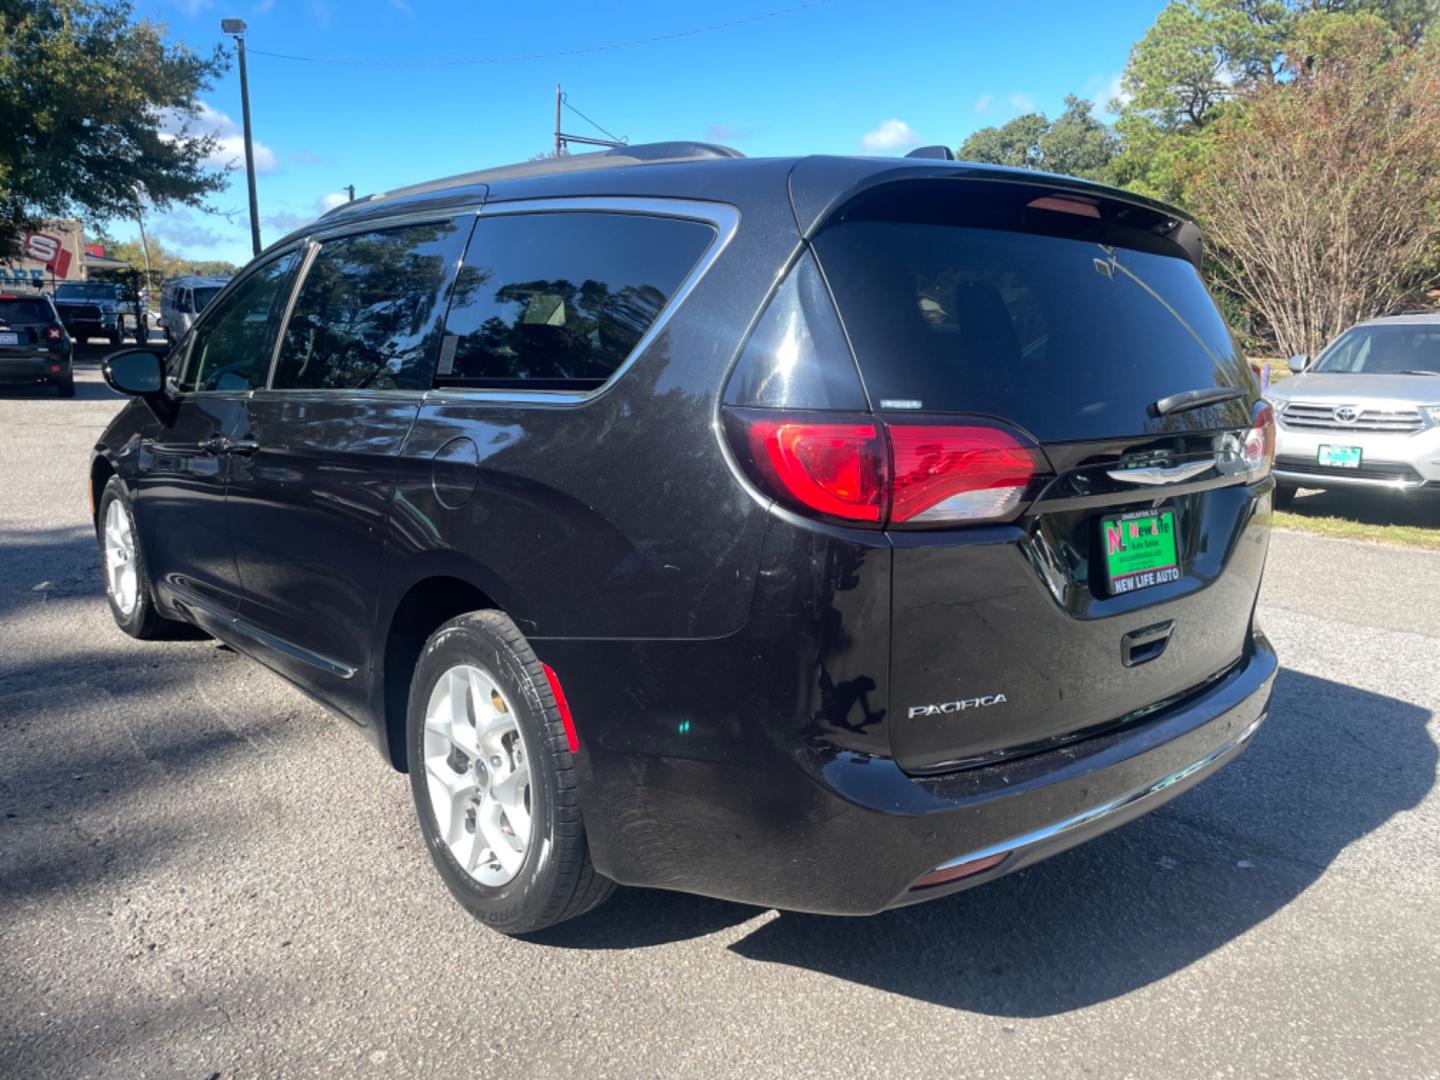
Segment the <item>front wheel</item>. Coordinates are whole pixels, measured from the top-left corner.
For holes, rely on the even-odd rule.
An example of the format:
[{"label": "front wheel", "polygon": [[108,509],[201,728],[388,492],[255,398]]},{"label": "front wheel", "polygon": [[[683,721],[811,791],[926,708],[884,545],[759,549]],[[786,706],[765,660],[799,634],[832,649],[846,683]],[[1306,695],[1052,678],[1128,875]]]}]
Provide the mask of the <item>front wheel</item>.
[{"label": "front wheel", "polygon": [[98,511],[98,538],[108,600],[115,623],[128,634],[139,639],[162,637],[170,622],[156,611],[150,588],[150,582],[129,497],[120,478],[111,476],[104,489]]},{"label": "front wheel", "polygon": [[407,754],[411,785],[423,836],[433,861],[452,894],[477,918],[504,934],[532,933],[582,914],[605,900],[615,885],[593,869],[578,799],[573,756],[543,668],[515,624],[500,611],[466,613],[443,625],[426,643],[412,680],[407,719]]}]

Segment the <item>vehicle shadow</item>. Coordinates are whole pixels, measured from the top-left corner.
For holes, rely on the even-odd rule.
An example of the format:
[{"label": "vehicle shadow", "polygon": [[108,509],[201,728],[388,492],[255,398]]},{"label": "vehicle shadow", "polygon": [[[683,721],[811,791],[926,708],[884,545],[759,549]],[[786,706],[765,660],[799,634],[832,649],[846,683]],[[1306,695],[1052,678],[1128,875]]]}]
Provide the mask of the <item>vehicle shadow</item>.
[{"label": "vehicle shadow", "polygon": [[[1269,720],[1245,754],[1215,777],[1145,818],[1006,879],[948,898],[859,920],[781,912],[729,947],[750,960],[799,967],[943,1006],[996,1016],[1034,1017],[1058,1014],[1123,995],[1186,968],[1281,910],[1316,881],[1340,852],[1423,799],[1435,782],[1437,749],[1426,730],[1429,712],[1412,704],[1301,673],[1281,671]],[[560,947],[626,948],[694,937],[741,923],[759,913],[754,907],[627,889],[594,914],[536,939]]]},{"label": "vehicle shadow", "polygon": [[1352,520],[1372,525],[1399,525],[1432,528],[1440,527],[1440,499],[1432,495],[1418,494],[1407,496],[1339,490],[1302,490],[1286,510],[1300,517],[1334,517]]}]

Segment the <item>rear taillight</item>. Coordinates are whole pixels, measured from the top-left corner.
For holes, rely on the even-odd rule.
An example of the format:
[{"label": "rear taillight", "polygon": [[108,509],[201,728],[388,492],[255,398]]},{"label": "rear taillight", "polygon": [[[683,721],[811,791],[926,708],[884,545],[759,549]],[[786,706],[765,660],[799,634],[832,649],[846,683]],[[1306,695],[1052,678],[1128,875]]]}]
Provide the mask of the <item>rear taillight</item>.
[{"label": "rear taillight", "polygon": [[45,331],[45,338],[49,341],[59,341],[63,340],[63,328],[59,326],[50,326]]},{"label": "rear taillight", "polygon": [[774,410],[725,409],[725,423],[732,445],[751,476],[770,494],[793,509],[843,521],[877,526],[961,524],[1007,517],[1019,507],[1042,463],[1038,450],[1007,429],[990,424],[933,424],[889,423],[872,416],[840,416],[828,413],[781,413]]},{"label": "rear taillight", "polygon": [[781,419],[755,419],[747,426],[750,458],[769,483],[770,488],[798,506],[829,516],[856,521],[880,523],[885,507],[886,449],[880,425],[874,422],[839,423]]},{"label": "rear taillight", "polygon": [[892,450],[894,480],[890,522],[956,522],[1005,516],[1018,506],[1037,470],[1034,456],[1018,439],[1003,429],[993,427],[894,425],[887,428]]},{"label": "rear taillight", "polygon": [[1276,442],[1274,413],[1270,404],[1262,400],[1257,403],[1252,412],[1252,424],[1246,435],[1243,445],[1242,454],[1247,473],[1247,479],[1252,482],[1262,479],[1270,472],[1274,459]]}]

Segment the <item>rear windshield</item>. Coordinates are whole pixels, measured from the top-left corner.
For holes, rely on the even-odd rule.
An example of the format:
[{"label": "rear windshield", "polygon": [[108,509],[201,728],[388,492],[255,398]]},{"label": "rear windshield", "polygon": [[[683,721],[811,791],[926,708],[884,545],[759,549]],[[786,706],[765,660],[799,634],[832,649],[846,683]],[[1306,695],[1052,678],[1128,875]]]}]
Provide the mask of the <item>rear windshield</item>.
[{"label": "rear windshield", "polygon": [[984,414],[1015,423],[1042,441],[1074,441],[1153,432],[1243,426],[1249,411],[1241,401],[1154,418],[1149,405],[1179,391],[1234,385],[1253,392],[1253,376],[1191,262],[1147,232],[1051,211],[992,215],[1006,227],[985,227],[979,214],[949,212],[930,199],[886,199],[822,232],[814,243],[858,359],[871,403],[877,409]]},{"label": "rear windshield", "polygon": [[8,299],[0,298],[0,322],[15,323],[50,322],[54,321],[48,304],[44,300],[30,299]]}]

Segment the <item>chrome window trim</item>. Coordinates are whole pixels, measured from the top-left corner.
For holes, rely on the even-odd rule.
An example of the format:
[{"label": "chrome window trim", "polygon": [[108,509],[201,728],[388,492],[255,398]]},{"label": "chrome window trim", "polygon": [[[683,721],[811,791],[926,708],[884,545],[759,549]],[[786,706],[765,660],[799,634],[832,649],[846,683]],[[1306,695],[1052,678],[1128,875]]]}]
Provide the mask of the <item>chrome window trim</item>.
[{"label": "chrome window trim", "polygon": [[272,351],[264,385],[255,389],[274,390],[273,382],[283,341],[292,314],[304,282],[321,246],[313,237],[307,237],[303,242],[305,250],[298,266],[289,296],[286,301],[277,325],[277,330],[272,346]]},{"label": "chrome window trim", "polygon": [[591,401],[610,391],[663,331],[670,320],[731,242],[739,226],[740,210],[727,203],[658,197],[620,197],[533,198],[484,204],[478,215],[481,222],[488,217],[544,213],[603,213],[672,218],[708,224],[717,231],[715,237],[697,259],[692,268],[671,295],[653,323],[603,384],[587,391],[523,390],[511,388],[455,387],[433,388],[424,395],[423,404],[480,403],[509,403],[575,405]]}]

